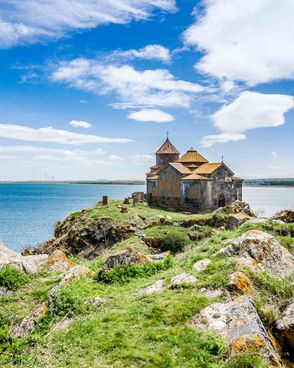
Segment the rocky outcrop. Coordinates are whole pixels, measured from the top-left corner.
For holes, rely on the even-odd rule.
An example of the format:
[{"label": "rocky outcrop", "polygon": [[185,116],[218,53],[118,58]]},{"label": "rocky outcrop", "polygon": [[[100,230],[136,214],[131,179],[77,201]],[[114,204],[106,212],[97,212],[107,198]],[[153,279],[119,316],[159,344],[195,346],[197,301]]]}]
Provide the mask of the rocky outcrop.
[{"label": "rocky outcrop", "polygon": [[4,246],[2,242],[0,242],[0,268],[8,266],[12,266],[20,269],[29,274],[36,274],[39,268],[47,264],[48,256],[47,254],[31,255],[27,256],[23,256],[19,253],[13,251]]},{"label": "rocky outcrop", "polygon": [[257,230],[250,230],[239,237],[234,239],[228,239],[226,247],[221,249],[216,255],[238,256],[240,263],[257,268],[270,274],[275,277],[289,277],[293,275],[294,271],[294,258],[289,251],[282,246],[275,238],[275,237],[267,233]]},{"label": "rocky outcrop", "polygon": [[283,210],[278,212],[270,219],[276,220],[280,220],[286,223],[294,223],[294,211],[292,210]]},{"label": "rocky outcrop", "polygon": [[171,278],[171,284],[169,285],[169,289],[173,289],[181,287],[185,285],[197,283],[197,279],[192,275],[187,273],[183,273],[181,274],[175,275],[175,276]]},{"label": "rocky outcrop", "polygon": [[51,253],[56,249],[61,250],[67,254],[69,254],[83,258],[87,258],[91,259],[102,254],[104,250],[111,247],[117,243],[122,241],[129,237],[135,230],[133,226],[129,224],[124,224],[115,221],[108,217],[103,217],[96,219],[87,217],[87,213],[84,213],[82,217],[74,217],[70,216],[56,225],[55,234],[55,239],[49,241],[39,248],[39,251]]},{"label": "rocky outcrop", "polygon": [[276,328],[276,336],[284,350],[290,354],[290,358],[294,361],[294,298],[292,298],[282,313],[279,319],[275,322]]},{"label": "rocky outcrop", "polygon": [[36,307],[34,311],[22,320],[20,324],[15,326],[11,329],[10,333],[12,337],[17,337],[22,338],[28,336],[36,327],[38,322],[44,317],[48,310],[48,304],[49,303],[45,302]]},{"label": "rocky outcrop", "polygon": [[269,337],[262,323],[250,298],[246,296],[242,296],[233,301],[222,303],[215,303],[205,308],[197,315],[193,318],[192,322],[194,326],[205,331],[210,330],[215,332],[227,340],[229,344],[230,354],[232,357],[241,353],[256,353],[260,355],[269,362],[270,366],[277,367],[284,367],[278,354],[275,350]]},{"label": "rocky outcrop", "polygon": [[138,294],[145,295],[155,293],[162,292],[163,290],[163,285],[164,281],[162,280],[158,280],[158,281],[151,285],[145,288],[138,291]]},{"label": "rocky outcrop", "polygon": [[124,266],[129,266],[135,264],[139,264],[143,265],[144,264],[152,261],[149,257],[143,254],[135,248],[133,247],[129,247],[124,249],[123,250],[111,255],[107,258],[99,274],[99,277],[103,279],[103,277],[107,272],[109,270],[113,268]]},{"label": "rocky outcrop", "polygon": [[250,220],[251,218],[248,214],[242,213],[235,213],[237,214],[232,214],[228,217],[226,225],[226,229],[231,230],[233,230],[238,228],[242,225]]},{"label": "rocky outcrop", "polygon": [[247,276],[242,272],[234,272],[230,277],[229,281],[227,285],[228,290],[239,294],[243,294],[248,296],[252,296],[253,292],[253,287],[251,282]]},{"label": "rocky outcrop", "polygon": [[53,253],[49,255],[47,263],[49,267],[52,271],[59,272],[64,272],[74,267],[75,265],[74,263],[70,261],[66,255],[61,251],[57,249]]},{"label": "rocky outcrop", "polygon": [[240,201],[239,202],[238,200],[227,206],[219,208],[215,211],[213,212],[215,213],[234,214],[238,214],[242,213],[247,215],[251,217],[255,217],[254,213],[250,207],[248,203]]}]

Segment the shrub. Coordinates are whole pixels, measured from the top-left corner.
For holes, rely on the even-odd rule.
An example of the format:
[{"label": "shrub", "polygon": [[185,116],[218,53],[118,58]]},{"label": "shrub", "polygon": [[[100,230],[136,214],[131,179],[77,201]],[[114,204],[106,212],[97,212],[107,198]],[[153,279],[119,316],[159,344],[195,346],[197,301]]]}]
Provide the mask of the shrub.
[{"label": "shrub", "polygon": [[170,230],[164,237],[161,246],[161,250],[164,251],[170,251],[174,254],[183,251],[184,247],[189,243],[189,239],[187,235],[187,234],[177,230]]},{"label": "shrub", "polygon": [[63,287],[49,294],[49,313],[53,316],[66,316],[70,317],[77,314],[81,314],[85,313],[89,310],[89,306],[84,302],[84,298],[73,285],[69,285],[71,286]]},{"label": "shrub", "polygon": [[106,283],[117,283],[124,284],[129,282],[135,278],[141,278],[151,276],[161,271],[169,269],[173,264],[173,259],[171,256],[167,256],[164,261],[160,262],[156,262],[146,263],[145,265],[133,264],[135,265],[117,267],[109,270],[101,277],[99,272],[95,278],[98,281],[102,281]]},{"label": "shrub", "polygon": [[27,283],[29,279],[27,275],[22,271],[14,267],[8,266],[7,267],[0,269],[0,286],[2,286],[6,288],[14,291],[18,289]]}]

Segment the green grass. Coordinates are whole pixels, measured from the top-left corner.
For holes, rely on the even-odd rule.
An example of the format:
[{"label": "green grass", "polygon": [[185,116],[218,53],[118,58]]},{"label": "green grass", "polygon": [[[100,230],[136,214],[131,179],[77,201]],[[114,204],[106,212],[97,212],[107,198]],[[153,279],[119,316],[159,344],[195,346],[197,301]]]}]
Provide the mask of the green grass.
[{"label": "green grass", "polygon": [[10,290],[14,291],[18,289],[27,283],[29,280],[28,276],[22,271],[17,268],[9,266],[5,267],[0,269],[0,286],[2,286]]}]

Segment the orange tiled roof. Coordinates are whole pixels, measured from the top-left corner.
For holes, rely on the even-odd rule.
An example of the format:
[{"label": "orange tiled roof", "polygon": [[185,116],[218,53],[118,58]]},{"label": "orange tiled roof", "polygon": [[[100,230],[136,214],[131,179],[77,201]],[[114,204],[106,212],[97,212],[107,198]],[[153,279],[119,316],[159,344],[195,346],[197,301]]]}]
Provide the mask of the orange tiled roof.
[{"label": "orange tiled roof", "polygon": [[169,164],[182,174],[191,174],[191,170],[182,164],[177,162],[172,162],[174,163],[169,163]]},{"label": "orange tiled roof", "polygon": [[207,178],[197,174],[195,172],[183,178],[182,180],[210,180]]},{"label": "orange tiled roof", "polygon": [[222,163],[206,163],[202,165],[195,170],[194,173],[201,175],[207,175],[211,174],[221,166],[224,164]]},{"label": "orange tiled roof", "polygon": [[206,159],[194,149],[190,149],[178,160],[177,161],[177,162],[186,163],[206,163],[209,161]]},{"label": "orange tiled roof", "polygon": [[179,154],[179,152],[174,145],[170,142],[169,138],[168,137],[161,147],[157,150],[156,155],[159,154]]}]

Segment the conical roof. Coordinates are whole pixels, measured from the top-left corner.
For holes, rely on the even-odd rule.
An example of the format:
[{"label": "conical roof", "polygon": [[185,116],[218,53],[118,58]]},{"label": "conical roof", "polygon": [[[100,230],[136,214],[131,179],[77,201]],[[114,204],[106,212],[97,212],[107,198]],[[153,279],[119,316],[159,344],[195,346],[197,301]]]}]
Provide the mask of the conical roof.
[{"label": "conical roof", "polygon": [[156,155],[161,154],[179,154],[179,152],[174,145],[170,142],[169,138],[168,137],[161,147],[157,150]]},{"label": "conical roof", "polygon": [[186,152],[177,162],[186,163],[206,163],[209,161],[202,156],[202,155],[192,148]]}]

